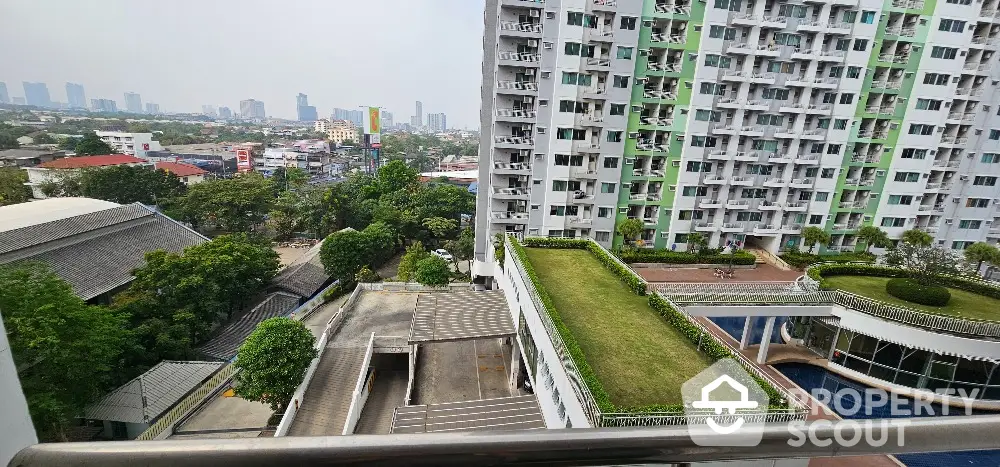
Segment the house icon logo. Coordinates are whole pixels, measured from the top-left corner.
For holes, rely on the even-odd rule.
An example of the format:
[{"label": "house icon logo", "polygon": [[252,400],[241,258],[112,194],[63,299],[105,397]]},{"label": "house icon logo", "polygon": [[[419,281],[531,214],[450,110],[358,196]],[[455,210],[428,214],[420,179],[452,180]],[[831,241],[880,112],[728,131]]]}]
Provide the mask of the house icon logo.
[{"label": "house icon logo", "polygon": [[753,446],[759,444],[763,436],[764,418],[762,414],[767,411],[768,397],[752,377],[738,362],[732,359],[722,359],[682,385],[682,393],[685,403],[685,413],[689,433],[695,443],[704,446]]}]

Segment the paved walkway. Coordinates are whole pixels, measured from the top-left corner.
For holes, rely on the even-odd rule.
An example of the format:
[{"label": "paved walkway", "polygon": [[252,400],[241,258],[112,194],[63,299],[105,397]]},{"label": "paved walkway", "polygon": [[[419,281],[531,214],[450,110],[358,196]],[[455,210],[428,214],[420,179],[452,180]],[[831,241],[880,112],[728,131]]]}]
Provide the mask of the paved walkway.
[{"label": "paved walkway", "polygon": [[[773,358],[776,360],[794,354],[799,358],[804,357],[796,351],[787,350],[787,346],[779,344],[770,344],[768,352],[768,365],[755,365],[763,372],[789,392],[801,396],[809,407],[810,413],[806,420],[817,420],[822,419],[837,420],[841,418],[807,394],[804,390],[771,366],[772,359],[772,349],[778,352]],[[868,456],[858,456],[823,458],[815,458],[810,460],[809,467],[898,467],[902,464],[889,455],[870,455]],[[739,342],[719,327],[707,317],[694,317],[705,326],[714,337],[729,344],[734,349],[739,349]],[[756,362],[757,350],[758,346],[750,346],[746,350],[736,350],[751,362]]]},{"label": "paved walkway", "polygon": [[391,429],[393,416],[395,408],[404,405],[408,378],[408,371],[377,371],[371,391],[354,432],[356,434],[389,434]]},{"label": "paved walkway", "polygon": [[414,405],[427,405],[508,397],[512,397],[507,379],[509,370],[505,363],[510,361],[510,353],[500,345],[501,340],[496,338],[465,341],[421,344],[419,348],[414,386]]},{"label": "paved walkway", "polygon": [[[714,276],[714,268],[686,268],[681,265],[675,265],[678,267],[649,268],[633,267],[633,270],[649,282],[695,282],[716,283],[762,281],[793,281],[803,274],[800,270],[785,271],[765,263],[761,263],[754,269],[735,269],[733,279],[721,279]],[[727,265],[719,265],[724,269],[728,267]]]}]

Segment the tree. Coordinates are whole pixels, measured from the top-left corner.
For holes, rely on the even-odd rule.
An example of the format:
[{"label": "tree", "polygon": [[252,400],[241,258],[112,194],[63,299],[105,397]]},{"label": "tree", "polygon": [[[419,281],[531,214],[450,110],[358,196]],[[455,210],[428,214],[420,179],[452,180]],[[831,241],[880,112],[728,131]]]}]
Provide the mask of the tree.
[{"label": "tree", "polygon": [[445,247],[452,255],[457,270],[459,260],[465,260],[469,262],[468,267],[471,272],[471,261],[474,255],[475,241],[475,232],[470,228],[462,231],[458,239],[446,242]]},{"label": "tree", "polygon": [[32,191],[24,184],[28,182],[27,172],[15,167],[0,167],[0,206],[22,203],[28,201],[32,198]]},{"label": "tree", "polygon": [[810,252],[813,252],[817,244],[826,243],[830,242],[830,235],[822,228],[814,226],[810,226],[803,229],[801,233],[804,244],[808,247]]},{"label": "tree", "polygon": [[933,237],[929,234],[918,229],[912,229],[904,232],[901,237],[901,242],[919,246],[930,246],[933,242]]},{"label": "tree", "polygon": [[251,228],[262,223],[274,205],[274,192],[270,181],[256,173],[246,173],[230,179],[209,180],[191,186],[186,196],[177,200],[176,213],[181,219],[191,223],[197,227],[206,223],[211,223],[228,232],[249,232]]},{"label": "tree", "polygon": [[708,245],[708,241],[705,236],[700,233],[695,232],[688,234],[687,243],[689,250],[695,250],[699,255]]},{"label": "tree", "polygon": [[77,155],[100,155],[113,154],[114,152],[111,146],[106,143],[99,138],[96,133],[88,132],[79,141],[75,147],[75,151]]},{"label": "tree", "polygon": [[924,285],[934,285],[937,277],[944,274],[959,274],[960,257],[952,251],[921,244],[903,241],[899,243],[896,247],[888,252],[885,257],[887,264],[903,267],[911,272],[913,280]]},{"label": "tree", "polygon": [[875,226],[867,225],[860,228],[857,234],[857,237],[866,243],[866,247],[865,252],[868,253],[872,247],[877,247],[882,248],[889,245],[889,240],[887,234],[882,230]]},{"label": "tree", "polygon": [[223,235],[204,243],[187,248],[182,255],[184,259],[194,265],[194,271],[207,277],[216,285],[219,294],[218,301],[226,304],[227,319],[231,317],[233,312],[245,305],[248,298],[265,287],[276,274],[280,267],[279,255],[267,244],[261,240],[252,238],[246,234]]},{"label": "tree", "polygon": [[267,403],[275,413],[283,412],[300,384],[312,360],[317,356],[318,352],[314,347],[315,338],[302,322],[283,317],[274,317],[261,322],[240,348],[234,364],[238,370],[234,386],[236,394],[245,399]]},{"label": "tree", "polygon": [[449,219],[441,217],[432,217],[424,219],[423,218],[422,225],[429,230],[432,236],[440,242],[458,227],[458,222],[453,219]]},{"label": "tree", "polygon": [[1000,257],[1000,250],[995,246],[982,242],[977,242],[965,248],[963,252],[965,259],[968,263],[976,263],[975,272],[978,275],[984,262],[997,262]]},{"label": "tree", "polygon": [[95,401],[113,386],[118,370],[118,362],[129,339],[125,317],[106,308],[88,305],[74,293],[69,285],[43,265],[36,263],[0,266],[0,308],[21,382],[34,424],[43,440],[64,440],[64,431],[87,405]]},{"label": "tree", "polygon": [[371,270],[368,266],[363,266],[357,274],[355,278],[355,282],[360,283],[372,283],[380,281],[381,277],[375,272]]},{"label": "tree", "polygon": [[56,139],[51,136],[50,134],[46,133],[41,133],[32,137],[32,139],[34,144],[55,144],[57,143]]},{"label": "tree", "polygon": [[369,262],[368,251],[369,241],[364,234],[353,229],[336,232],[328,236],[323,242],[320,252],[321,261],[326,272],[333,278],[341,281],[343,285],[352,284],[358,271]]},{"label": "tree", "polygon": [[403,161],[397,160],[393,160],[378,169],[377,174],[378,187],[379,193],[389,193],[407,189],[415,184],[418,179],[418,171],[409,167]]},{"label": "tree", "polygon": [[0,133],[0,150],[11,149],[16,149],[20,148],[20,144],[15,136],[8,134],[4,133]]},{"label": "tree", "polygon": [[59,149],[66,151],[75,151],[76,146],[79,142],[81,138],[77,137],[65,137],[58,140]]},{"label": "tree", "polygon": [[449,283],[451,271],[447,261],[440,257],[432,255],[419,261],[416,268],[415,277],[416,281],[423,285],[436,286],[444,286]]},{"label": "tree", "polygon": [[89,169],[82,172],[79,177],[80,193],[86,197],[100,199],[121,204],[130,204],[136,202],[154,206],[159,201],[180,195],[185,190],[185,186],[175,174],[164,170],[156,170],[148,166],[138,166],[118,165],[114,166]]},{"label": "tree", "polygon": [[625,245],[632,245],[637,237],[642,233],[644,226],[643,222],[639,219],[631,218],[623,221],[618,225],[618,233],[623,236]]},{"label": "tree", "polygon": [[417,241],[407,247],[406,252],[403,256],[398,267],[397,273],[397,277],[400,281],[407,282],[414,281],[418,263],[422,260],[429,257],[430,253],[425,249],[421,242]]}]

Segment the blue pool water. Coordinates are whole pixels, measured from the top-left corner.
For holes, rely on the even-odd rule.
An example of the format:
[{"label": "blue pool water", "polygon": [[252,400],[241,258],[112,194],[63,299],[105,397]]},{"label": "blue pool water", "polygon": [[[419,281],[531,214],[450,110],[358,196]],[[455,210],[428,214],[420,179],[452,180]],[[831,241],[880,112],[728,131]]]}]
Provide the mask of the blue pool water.
[{"label": "blue pool water", "polygon": [[[941,467],[945,466],[992,467],[1000,466],[1000,449],[987,451],[964,451],[918,454],[902,454],[895,457],[909,467]],[[835,395],[840,389],[849,388],[862,393],[868,386],[845,378],[821,368],[805,364],[787,363],[773,366],[802,388],[808,391],[823,387]],[[844,418],[895,418],[889,411],[890,407],[865,407],[864,402],[845,395],[838,403],[830,404],[832,410]],[[718,325],[737,340],[741,338],[746,318],[738,317],[710,318]],[[759,343],[762,336],[766,318],[750,318],[755,320],[751,328],[751,343]],[[943,414],[944,409],[936,404],[931,405],[932,414],[916,413],[912,401],[902,397],[906,402],[914,416],[935,416]],[[777,325],[787,320],[783,318],[778,318],[771,337],[771,343],[782,343]],[[947,415],[965,415],[964,409],[951,408]],[[972,415],[980,413],[975,411]]]}]

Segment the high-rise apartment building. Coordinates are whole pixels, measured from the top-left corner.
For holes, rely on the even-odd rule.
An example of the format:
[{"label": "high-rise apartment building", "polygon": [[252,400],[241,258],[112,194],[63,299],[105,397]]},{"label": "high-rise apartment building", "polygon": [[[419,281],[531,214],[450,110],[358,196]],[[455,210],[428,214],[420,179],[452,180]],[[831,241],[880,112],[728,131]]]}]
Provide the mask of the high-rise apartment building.
[{"label": "high-rise apartment building", "polygon": [[51,107],[51,100],[49,92],[45,83],[23,82],[26,105],[41,107]]},{"label": "high-rise apartment building", "polygon": [[132,113],[141,113],[143,108],[142,105],[141,97],[138,93],[130,92],[126,92],[124,95],[125,108],[127,112]]},{"label": "high-rise apartment building", "polygon": [[0,81],[0,104],[9,104],[11,103],[8,91],[5,83]]},{"label": "high-rise apartment building", "polygon": [[160,114],[160,110],[159,105],[155,103],[151,103],[147,102],[145,105],[145,110],[147,114],[155,115]]},{"label": "high-rise apartment building", "polygon": [[224,107],[218,107],[218,114],[219,118],[226,119],[232,118],[232,112],[230,108],[222,106]]},{"label": "high-rise apartment building", "polygon": [[67,96],[67,103],[70,108],[75,109],[87,109],[87,101],[84,88],[82,85],[74,83],[67,82],[65,87]]},{"label": "high-rise apartment building", "polygon": [[296,97],[296,101],[297,117],[298,121],[308,122],[315,121],[319,118],[315,107],[308,105],[308,96],[300,92]]},{"label": "high-rise apartment building", "polygon": [[442,132],[447,130],[447,126],[446,115],[443,113],[428,113],[426,117],[428,130],[438,132]]},{"label": "high-rise apartment building", "polygon": [[240,117],[246,119],[262,119],[266,118],[264,103],[253,99],[248,99],[240,102]]},{"label": "high-rise apartment building", "polygon": [[109,99],[91,99],[91,110],[97,112],[118,112],[117,105],[116,101]]},{"label": "high-rise apartment building", "polygon": [[393,117],[392,113],[383,110],[381,113],[381,124],[384,129],[389,129],[393,128],[394,124]]},{"label": "high-rise apartment building", "polygon": [[216,117],[217,116],[217,112],[214,106],[210,105],[202,105],[202,111],[201,113],[206,116],[212,117]]},{"label": "high-rise apartment building", "polygon": [[776,251],[800,247],[802,228],[817,225],[832,235],[820,251],[853,251],[862,247],[855,234],[864,225],[877,225],[895,239],[906,229],[920,228],[934,235],[937,245],[960,249],[976,241],[996,242],[1000,235],[1000,120],[999,67],[990,62],[1000,42],[996,4],[949,0],[937,3],[920,0],[841,0],[805,2],[718,0],[707,1],[600,0],[560,5],[510,0],[487,0],[476,258],[487,260],[489,236],[500,231],[530,235],[590,237],[609,247],[623,243],[614,226],[628,218],[643,221],[642,247],[686,249],[690,234],[701,234],[713,247],[732,243]]},{"label": "high-rise apartment building", "polygon": [[422,101],[416,101],[415,106],[414,125],[418,127],[423,126],[423,118]]},{"label": "high-rise apartment building", "polygon": [[365,113],[363,110],[350,110],[338,108],[334,108],[333,113],[332,120],[346,120],[352,122],[357,127],[362,128],[364,123]]}]

